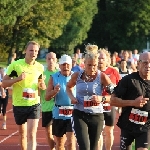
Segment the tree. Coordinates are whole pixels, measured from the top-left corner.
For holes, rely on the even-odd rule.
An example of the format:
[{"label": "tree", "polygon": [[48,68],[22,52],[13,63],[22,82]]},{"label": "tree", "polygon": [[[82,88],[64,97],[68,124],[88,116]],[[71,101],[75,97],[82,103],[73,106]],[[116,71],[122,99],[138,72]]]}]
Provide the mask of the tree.
[{"label": "tree", "polygon": [[[17,16],[15,22],[12,26],[8,26],[9,30],[10,43],[8,44],[10,48],[9,52],[11,53],[12,49],[15,47],[16,51],[23,50],[26,43],[31,40],[35,40],[39,42],[41,46],[45,48],[50,46],[51,41],[58,37],[63,33],[63,29],[64,25],[66,25],[67,22],[70,17],[70,15],[69,11],[64,10],[64,4],[59,0],[54,0],[56,1],[50,0],[41,0],[33,6],[29,8],[27,12],[22,16]],[[6,35],[5,38],[3,41],[7,40],[6,39]],[[6,25],[3,27],[6,28]],[[5,32],[3,29],[3,33]]]},{"label": "tree", "polygon": [[146,42],[146,37],[149,33],[150,19],[150,14],[148,13],[150,10],[150,6],[147,4],[150,4],[150,0],[146,1],[140,0],[134,0],[130,1],[124,0],[115,0],[111,1],[107,0],[100,0],[99,5],[99,12],[95,19],[91,29],[88,35],[89,35],[87,41],[94,39],[99,46],[100,47],[108,46],[110,50],[115,51],[113,50],[130,49],[135,49],[133,48],[143,49],[144,46]]},{"label": "tree", "polygon": [[17,28],[20,18],[26,14],[30,8],[34,6],[38,1],[36,0],[35,1],[29,0],[24,1],[22,0],[12,0],[14,1],[8,0],[1,0],[0,3],[0,22],[0,36],[1,38],[0,47],[2,47],[2,49],[9,52],[9,55],[8,60],[11,55],[12,51],[12,50],[15,45],[15,39],[17,36]]},{"label": "tree", "polygon": [[[72,7],[69,8],[71,13],[71,16],[68,22],[64,28],[63,30],[63,34],[53,41],[51,47],[57,54],[58,52],[58,50],[62,52],[59,52],[60,55],[64,53],[71,54],[69,55],[73,54],[75,46],[82,43],[83,41],[83,40],[87,38],[87,33],[91,27],[92,21],[94,17],[98,10],[97,7],[97,2],[98,0],[77,0],[73,0],[73,4]],[[66,1],[64,0],[63,3],[64,1],[65,8],[68,8]]]}]

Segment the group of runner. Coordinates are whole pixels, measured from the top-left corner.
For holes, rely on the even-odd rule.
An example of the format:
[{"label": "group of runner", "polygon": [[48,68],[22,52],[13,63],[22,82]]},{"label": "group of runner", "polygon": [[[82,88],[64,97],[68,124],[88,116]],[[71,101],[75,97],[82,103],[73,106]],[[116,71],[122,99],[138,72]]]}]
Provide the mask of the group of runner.
[{"label": "group of runner", "polygon": [[[46,56],[46,66],[45,71],[43,65],[34,60],[36,59],[40,48],[39,44],[34,41],[30,41],[25,48],[25,58],[14,61],[8,66],[6,74],[3,78],[1,88],[13,87],[13,92],[12,96],[14,117],[19,130],[20,144],[22,150],[36,150],[36,134],[41,110],[42,108],[42,125],[45,129],[48,143],[51,150],[65,150],[63,149],[73,150],[77,149],[82,150],[103,150],[103,134],[105,134],[105,150],[111,150],[114,139],[113,131],[115,121],[116,107],[119,108],[120,117],[117,124],[121,129],[121,137],[120,150],[129,150],[133,141],[136,140],[135,144],[137,150],[148,150],[148,140],[149,130],[145,123],[149,118],[149,96],[148,92],[150,76],[150,53],[148,52],[139,55],[136,49],[133,56],[131,51],[124,50],[119,55],[117,52],[111,53],[104,49],[99,49],[97,45],[92,45],[88,44],[85,49],[85,55],[81,54],[79,48],[73,57],[64,54],[58,61],[55,53],[49,52]],[[56,67],[58,62],[59,68]],[[140,141],[141,136],[143,140]]]}]

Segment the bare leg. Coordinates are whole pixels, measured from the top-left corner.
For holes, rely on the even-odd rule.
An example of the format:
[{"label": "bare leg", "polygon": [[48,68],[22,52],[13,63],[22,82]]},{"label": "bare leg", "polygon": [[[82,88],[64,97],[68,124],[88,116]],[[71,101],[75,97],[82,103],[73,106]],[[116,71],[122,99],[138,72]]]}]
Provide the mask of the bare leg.
[{"label": "bare leg", "polygon": [[66,135],[67,140],[66,143],[67,150],[76,150],[76,142],[74,134],[74,132],[67,132]]},{"label": "bare leg", "polygon": [[45,126],[46,135],[49,147],[50,147],[50,150],[54,150],[55,143],[53,138],[52,131],[52,126],[50,123],[46,128]]},{"label": "bare leg", "polygon": [[21,147],[21,150],[27,150],[27,123],[20,125],[18,125],[19,135],[19,139]]},{"label": "bare leg", "polygon": [[106,124],[104,129],[105,135],[105,146],[106,150],[111,150],[113,144],[114,138],[113,132],[114,128],[114,126],[106,126]]},{"label": "bare leg", "polygon": [[39,119],[28,119],[27,122],[27,140],[28,144],[27,142],[28,147],[27,145],[27,150],[36,150],[37,143],[36,142],[36,136],[37,130]]},{"label": "bare leg", "polygon": [[2,129],[6,129],[6,113],[3,117],[3,120]]},{"label": "bare leg", "polygon": [[65,150],[65,142],[66,140],[65,135],[62,137],[58,137],[54,136],[54,138],[56,141],[56,150]]},{"label": "bare leg", "polygon": [[96,150],[102,150],[103,148],[103,131],[100,136],[100,138],[98,142],[98,149]]}]

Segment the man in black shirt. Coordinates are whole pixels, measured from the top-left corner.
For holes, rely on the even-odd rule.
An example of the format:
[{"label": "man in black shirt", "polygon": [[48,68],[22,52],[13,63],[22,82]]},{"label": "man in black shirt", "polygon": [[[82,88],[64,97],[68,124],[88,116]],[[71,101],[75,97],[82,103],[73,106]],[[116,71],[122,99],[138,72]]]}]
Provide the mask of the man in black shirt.
[{"label": "man in black shirt", "polygon": [[118,127],[120,127],[121,131],[120,142],[120,149],[123,150],[127,150],[129,149],[129,145],[135,140],[135,149],[138,150],[148,150],[148,149],[150,142],[150,132],[149,128],[146,127],[147,123],[150,118],[150,100],[149,102],[150,94],[150,52],[145,52],[140,55],[140,58],[138,63],[138,67],[139,71],[137,72],[133,72],[133,73],[126,76],[120,80],[119,84],[115,87],[114,92],[111,97],[111,102],[109,103],[113,106],[122,107],[122,112],[119,118],[117,123]]}]

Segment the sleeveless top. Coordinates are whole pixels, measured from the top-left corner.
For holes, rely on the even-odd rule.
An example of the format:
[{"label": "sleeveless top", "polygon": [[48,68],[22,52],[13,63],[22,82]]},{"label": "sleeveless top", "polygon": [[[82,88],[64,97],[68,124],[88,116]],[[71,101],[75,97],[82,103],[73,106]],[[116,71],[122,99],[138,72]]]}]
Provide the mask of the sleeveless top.
[{"label": "sleeveless top", "polygon": [[[60,90],[56,95],[54,99],[55,101],[55,106],[53,108],[53,112],[52,110],[53,116],[53,118],[56,119],[61,119],[65,120],[67,119],[71,119],[71,117],[61,116],[59,114],[59,107],[62,106],[69,106],[73,105],[71,103],[71,101],[68,95],[67,96],[66,87],[67,83],[71,78],[71,76],[73,72],[71,72],[71,75],[67,76],[63,76],[60,72],[56,72],[56,73],[52,75],[53,79],[53,86],[56,86],[58,83],[60,86]],[[74,87],[74,91],[73,89],[72,91],[74,95],[76,90]]]},{"label": "sleeveless top", "polygon": [[79,109],[77,110],[84,111],[86,113],[103,113],[103,107],[101,102],[98,106],[98,109],[95,110],[87,109],[84,108],[84,97],[86,96],[90,97],[88,96],[97,95],[102,95],[102,90],[101,77],[101,73],[98,69],[97,77],[91,82],[85,82],[85,81],[81,79],[82,73],[83,75],[84,70],[82,70],[81,72],[80,70],[76,83],[76,97],[78,101],[78,103],[74,105],[74,109]]}]

